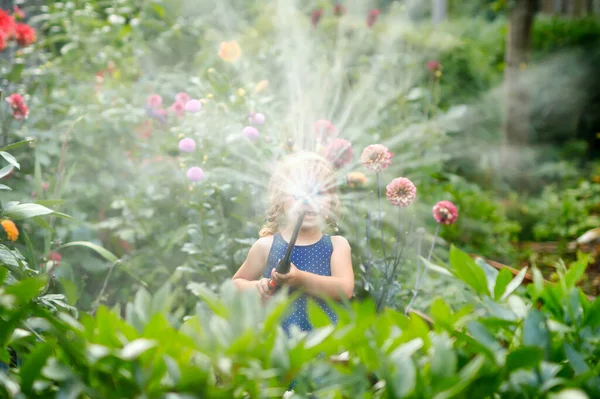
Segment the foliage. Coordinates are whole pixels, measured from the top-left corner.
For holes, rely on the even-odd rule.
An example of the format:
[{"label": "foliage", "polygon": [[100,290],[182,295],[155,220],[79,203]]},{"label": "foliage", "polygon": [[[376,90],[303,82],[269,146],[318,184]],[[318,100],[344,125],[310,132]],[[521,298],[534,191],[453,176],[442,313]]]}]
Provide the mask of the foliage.
[{"label": "foliage", "polygon": [[[389,309],[378,315],[370,301],[335,306],[340,322],[334,327],[315,305],[309,315],[317,327],[313,332],[287,339],[278,325],[288,301],[279,295],[265,308],[261,307],[256,293],[239,293],[229,284],[222,285],[219,297],[203,284],[189,283],[187,288],[202,300],[195,312],[182,319],[171,314],[170,286],[166,285],[152,297],[143,289],[127,307],[124,319],[102,306],[94,317],[83,313],[77,319],[61,312],[54,315],[34,300],[44,281],[37,278],[25,279],[4,287],[0,297],[0,316],[13,321],[12,327],[3,330],[2,343],[4,351],[9,344],[22,358],[22,365],[0,374],[0,385],[7,397],[39,397],[72,395],[129,397],[143,395],[155,397],[280,397],[293,380],[297,396],[312,392],[321,397],[496,397],[559,397],[575,390],[582,397],[596,397],[600,392],[597,364],[600,353],[598,308],[600,299],[590,302],[576,286],[587,265],[587,261],[575,263],[567,270],[560,270],[560,281],[555,285],[546,284],[537,270],[533,269],[534,283],[525,288],[521,286],[526,269],[514,277],[505,271],[499,273],[485,264],[479,265],[459,249],[451,248],[449,272],[477,295],[474,303],[454,309],[439,296],[428,309],[434,324],[430,326],[416,313],[408,317]],[[331,357],[348,351],[348,362],[331,362]]]}]

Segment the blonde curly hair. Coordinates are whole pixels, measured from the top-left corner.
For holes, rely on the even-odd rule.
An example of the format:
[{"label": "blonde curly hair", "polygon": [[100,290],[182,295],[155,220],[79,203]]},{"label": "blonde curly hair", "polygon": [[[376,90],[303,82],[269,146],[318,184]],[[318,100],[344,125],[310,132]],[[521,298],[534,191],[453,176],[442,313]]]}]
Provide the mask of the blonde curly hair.
[{"label": "blonde curly hair", "polygon": [[304,180],[308,179],[319,182],[319,186],[327,192],[329,200],[326,218],[328,228],[337,229],[337,222],[340,212],[340,203],[337,192],[335,174],[331,164],[328,160],[314,152],[295,152],[280,159],[269,182],[268,191],[268,205],[266,215],[266,221],[259,233],[260,237],[270,236],[278,232],[282,224],[283,210],[283,205],[285,197],[290,194],[290,185],[294,185],[297,179]]}]

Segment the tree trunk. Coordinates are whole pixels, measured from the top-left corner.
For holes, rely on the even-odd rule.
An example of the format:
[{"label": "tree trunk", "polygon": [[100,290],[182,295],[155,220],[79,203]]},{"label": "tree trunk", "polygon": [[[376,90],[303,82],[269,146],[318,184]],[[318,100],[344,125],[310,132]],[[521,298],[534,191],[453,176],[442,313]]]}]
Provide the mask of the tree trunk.
[{"label": "tree trunk", "polygon": [[432,21],[435,26],[447,19],[447,0],[433,0],[432,15]]},{"label": "tree trunk", "polygon": [[522,79],[522,73],[525,69],[530,55],[532,25],[537,4],[537,0],[517,0],[515,5],[510,12],[505,59],[505,71],[504,75],[505,93],[505,110],[503,131],[506,144],[510,147],[518,147],[527,143],[529,134],[530,124],[529,97],[527,88]]}]

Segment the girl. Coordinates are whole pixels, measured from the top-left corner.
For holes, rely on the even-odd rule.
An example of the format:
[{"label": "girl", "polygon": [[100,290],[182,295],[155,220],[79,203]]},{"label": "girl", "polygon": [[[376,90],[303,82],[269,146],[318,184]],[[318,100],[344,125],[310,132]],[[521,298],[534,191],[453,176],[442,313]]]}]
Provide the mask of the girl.
[{"label": "girl", "polygon": [[[291,292],[301,290],[301,296],[293,302],[291,312],[283,319],[282,326],[288,335],[292,325],[296,325],[301,331],[308,331],[312,329],[307,312],[307,302],[310,297],[328,314],[332,323],[336,323],[335,313],[324,303],[323,298],[338,300],[352,298],[354,287],[354,277],[351,259],[351,251],[348,241],[340,236],[331,236],[323,233],[322,229],[327,224],[335,226],[335,221],[339,208],[339,202],[336,191],[334,173],[328,161],[315,153],[303,152],[290,155],[279,162],[269,184],[269,205],[267,213],[267,221],[259,233],[261,238],[252,246],[245,261],[233,277],[233,281],[240,290],[257,289],[264,302],[273,294],[268,285],[269,278],[273,279],[278,286],[288,286]],[[299,215],[302,210],[306,213],[291,255],[291,269],[286,275],[275,272],[278,262],[284,255]]]}]

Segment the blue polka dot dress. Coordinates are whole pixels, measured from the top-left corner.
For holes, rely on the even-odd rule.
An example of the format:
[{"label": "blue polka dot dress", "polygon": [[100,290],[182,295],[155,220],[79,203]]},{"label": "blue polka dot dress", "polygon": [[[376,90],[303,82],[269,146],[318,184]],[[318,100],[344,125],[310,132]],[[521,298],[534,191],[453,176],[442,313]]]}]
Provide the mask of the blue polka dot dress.
[{"label": "blue polka dot dress", "polygon": [[[324,276],[331,276],[331,269],[330,262],[333,249],[331,238],[329,235],[323,235],[319,241],[310,245],[294,246],[291,256],[291,262],[300,270]],[[337,323],[336,315],[322,299],[313,297],[306,294],[303,294],[293,302],[290,311],[282,321],[282,328],[289,334],[291,325],[296,325],[301,331],[308,331],[312,330],[312,326],[309,321],[308,317],[307,308],[308,299],[310,298],[315,301],[326,313],[329,317],[332,323]],[[264,275],[265,277],[270,278],[272,269],[276,267],[280,259],[284,257],[288,244],[283,238],[280,233],[276,233],[273,239],[273,243],[268,258],[267,266]],[[290,293],[294,292],[295,288],[290,288]]]}]

